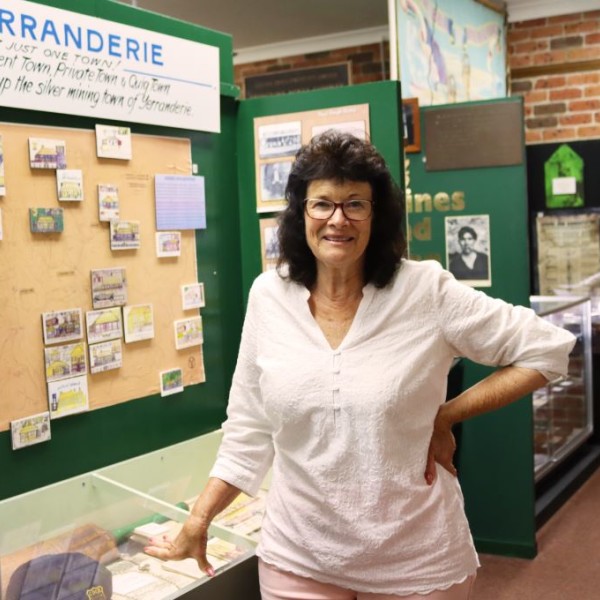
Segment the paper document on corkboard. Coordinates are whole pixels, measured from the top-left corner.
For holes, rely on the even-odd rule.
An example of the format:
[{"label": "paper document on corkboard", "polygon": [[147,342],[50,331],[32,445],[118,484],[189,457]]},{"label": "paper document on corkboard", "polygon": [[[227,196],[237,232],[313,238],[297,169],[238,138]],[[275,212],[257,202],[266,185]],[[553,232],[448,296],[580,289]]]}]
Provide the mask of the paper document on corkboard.
[{"label": "paper document on corkboard", "polygon": [[[120,368],[87,375],[90,410],[160,393],[160,372],[181,367],[185,386],[205,380],[201,345],[177,350],[175,344],[174,321],[199,315],[198,310],[182,310],[181,286],[197,282],[195,231],[182,231],[180,256],[157,258],[155,236],[154,175],[159,174],[191,175],[191,145],[188,139],[132,135],[132,160],[97,158],[95,131],[9,124],[0,123],[0,135],[3,140],[6,195],[0,198],[3,221],[3,236],[0,247],[0,430],[7,430],[11,420],[48,410],[41,314],[49,312],[80,308],[84,314],[92,309],[91,270],[124,267],[127,281],[127,305],[152,304],[155,337],[129,343],[122,342],[122,364]],[[28,138],[56,139],[65,141],[67,168],[82,170],[83,202],[58,202],[56,170],[30,168]],[[120,220],[139,223],[140,247],[135,249],[110,250],[110,224],[99,220],[98,185],[115,185],[118,189]],[[29,208],[62,208],[64,230],[59,233],[30,233]]]}]

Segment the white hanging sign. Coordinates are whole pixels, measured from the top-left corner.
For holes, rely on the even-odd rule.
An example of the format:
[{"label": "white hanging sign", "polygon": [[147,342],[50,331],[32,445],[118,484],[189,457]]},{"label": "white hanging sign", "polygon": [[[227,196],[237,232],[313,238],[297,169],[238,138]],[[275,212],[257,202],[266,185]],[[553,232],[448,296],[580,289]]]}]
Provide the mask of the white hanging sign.
[{"label": "white hanging sign", "polygon": [[22,0],[0,0],[0,106],[19,108],[213,132],[220,132],[219,49],[212,46]]}]

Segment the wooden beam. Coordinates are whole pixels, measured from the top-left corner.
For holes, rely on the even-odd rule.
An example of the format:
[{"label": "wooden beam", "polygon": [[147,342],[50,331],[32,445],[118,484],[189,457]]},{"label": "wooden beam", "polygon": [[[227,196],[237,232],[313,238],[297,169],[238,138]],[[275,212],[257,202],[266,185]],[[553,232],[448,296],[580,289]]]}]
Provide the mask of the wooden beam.
[{"label": "wooden beam", "polygon": [[510,79],[521,79],[541,76],[554,75],[578,72],[600,70],[600,60],[595,60],[550,64],[541,65],[511,69],[510,74]]}]

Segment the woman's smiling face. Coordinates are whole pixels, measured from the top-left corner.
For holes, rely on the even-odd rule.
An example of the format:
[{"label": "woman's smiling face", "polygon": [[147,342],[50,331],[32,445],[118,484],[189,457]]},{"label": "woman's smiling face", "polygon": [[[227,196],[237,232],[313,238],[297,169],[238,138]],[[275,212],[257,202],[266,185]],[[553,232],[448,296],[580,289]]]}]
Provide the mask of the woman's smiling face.
[{"label": "woman's smiling face", "polygon": [[[330,218],[322,220],[312,218],[305,213],[305,231],[307,242],[317,261],[317,268],[325,267],[339,269],[358,268],[362,270],[365,250],[368,244],[371,232],[372,215],[364,221],[355,221],[347,219],[339,205]],[[321,199],[341,203],[351,200],[364,200],[373,201],[371,183],[361,181],[318,179],[310,182],[307,188],[306,197],[312,199]]]}]

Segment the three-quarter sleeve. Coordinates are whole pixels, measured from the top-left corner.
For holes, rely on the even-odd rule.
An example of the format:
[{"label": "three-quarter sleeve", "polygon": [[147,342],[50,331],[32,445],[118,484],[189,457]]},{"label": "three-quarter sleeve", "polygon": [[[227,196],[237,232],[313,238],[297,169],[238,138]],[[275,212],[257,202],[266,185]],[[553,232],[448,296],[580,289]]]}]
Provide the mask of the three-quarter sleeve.
[{"label": "three-quarter sleeve", "polygon": [[446,340],[454,349],[457,356],[465,357],[482,364],[493,366],[518,366],[537,370],[550,381],[567,374],[569,354],[575,343],[576,339],[571,333],[537,316],[532,309],[521,306],[515,306],[499,299],[493,298],[480,291],[475,290],[457,281],[446,271],[439,269],[437,277],[433,278],[438,321]]},{"label": "three-quarter sleeve", "polygon": [[259,371],[256,361],[260,321],[260,305],[255,284],[250,291],[248,305],[243,327],[238,357],[229,397],[226,420],[223,425],[224,434],[215,463],[210,474],[231,484],[251,495],[256,494],[272,463],[273,453],[271,426],[264,410],[259,384]]}]

